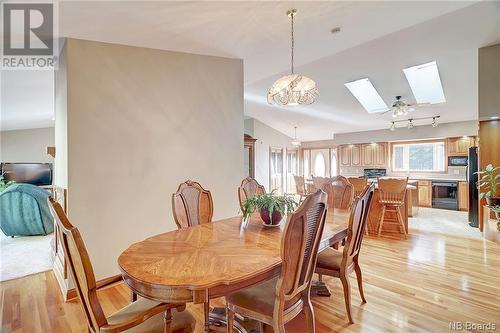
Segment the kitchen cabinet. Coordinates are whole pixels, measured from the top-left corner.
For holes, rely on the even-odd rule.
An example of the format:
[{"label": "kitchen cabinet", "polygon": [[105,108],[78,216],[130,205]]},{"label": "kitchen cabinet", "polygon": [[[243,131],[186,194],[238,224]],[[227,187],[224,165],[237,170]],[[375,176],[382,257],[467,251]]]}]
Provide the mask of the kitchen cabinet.
[{"label": "kitchen cabinet", "polygon": [[365,167],[387,167],[387,143],[371,143],[369,144],[365,144],[361,145],[362,155],[362,165]]},{"label": "kitchen cabinet", "polygon": [[351,150],[350,150],[348,145],[342,145],[338,147],[339,155],[339,162],[340,166],[350,166],[351,164]]},{"label": "kitchen cabinet", "polygon": [[468,155],[468,151],[470,147],[474,146],[475,141],[475,137],[456,137],[452,138],[448,138],[447,141],[447,151],[449,156],[459,156],[463,155],[466,156]]},{"label": "kitchen cabinet", "polygon": [[464,181],[460,181],[459,183],[458,181],[458,209],[462,211],[468,211],[469,201],[469,189],[468,182]]},{"label": "kitchen cabinet", "polygon": [[362,152],[361,145],[340,145],[339,148],[339,166],[362,166]]},{"label": "kitchen cabinet", "polygon": [[418,200],[419,206],[424,207],[432,207],[432,182],[429,180],[419,180],[418,183]]},{"label": "kitchen cabinet", "polygon": [[353,145],[349,148],[351,148],[351,166],[362,166],[361,145]]}]

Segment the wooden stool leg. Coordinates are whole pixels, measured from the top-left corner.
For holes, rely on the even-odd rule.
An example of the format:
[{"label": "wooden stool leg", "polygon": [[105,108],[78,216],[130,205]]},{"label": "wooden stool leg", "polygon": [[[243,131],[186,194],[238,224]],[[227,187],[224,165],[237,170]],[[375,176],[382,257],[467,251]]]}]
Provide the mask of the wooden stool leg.
[{"label": "wooden stool leg", "polygon": [[379,223],[378,230],[378,235],[380,238],[381,233],[384,220],[386,208],[385,204],[384,206],[383,204],[381,216]]},{"label": "wooden stool leg", "polygon": [[405,228],[404,222],[400,209],[399,205],[397,208],[397,211],[398,219],[402,228],[404,233],[405,239],[407,239],[407,233],[406,226]]}]

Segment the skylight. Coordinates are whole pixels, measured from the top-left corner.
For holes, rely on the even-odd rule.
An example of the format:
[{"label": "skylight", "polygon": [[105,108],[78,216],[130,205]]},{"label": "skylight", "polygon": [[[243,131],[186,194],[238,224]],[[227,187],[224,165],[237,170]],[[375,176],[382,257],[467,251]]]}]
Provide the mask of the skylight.
[{"label": "skylight", "polygon": [[433,104],[446,102],[442,86],[436,61],[428,63],[407,68],[403,70],[408,81],[417,103],[428,103]]},{"label": "skylight", "polygon": [[345,83],[345,85],[360,103],[367,111],[369,113],[375,113],[388,111],[389,109],[368,78],[352,81],[354,82]]}]

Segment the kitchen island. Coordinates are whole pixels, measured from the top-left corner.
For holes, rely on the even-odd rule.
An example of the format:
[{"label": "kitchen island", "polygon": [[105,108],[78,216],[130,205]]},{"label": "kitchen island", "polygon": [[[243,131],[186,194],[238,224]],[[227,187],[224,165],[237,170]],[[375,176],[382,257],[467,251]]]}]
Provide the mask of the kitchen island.
[{"label": "kitchen island", "polygon": [[[368,218],[368,230],[369,234],[377,235],[382,209],[382,205],[379,203],[380,191],[376,186]],[[405,203],[401,208],[401,213],[406,230],[408,231],[408,217],[413,215],[415,213],[413,196],[417,193],[417,188],[412,181],[407,184],[407,189],[405,197]],[[386,211],[384,219],[384,223],[382,231],[382,234],[391,233],[397,233],[402,235],[399,222],[397,220],[396,213],[391,211]]]}]

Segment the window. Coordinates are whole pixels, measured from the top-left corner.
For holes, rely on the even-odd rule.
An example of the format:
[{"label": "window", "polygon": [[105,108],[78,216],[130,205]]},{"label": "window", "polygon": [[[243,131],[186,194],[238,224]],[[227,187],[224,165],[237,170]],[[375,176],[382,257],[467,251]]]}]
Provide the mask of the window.
[{"label": "window", "polygon": [[337,164],[337,158],[336,149],[331,149],[331,177],[337,176],[338,175]]},{"label": "window", "polygon": [[325,160],[323,154],[320,152],[318,152],[315,157],[314,164],[314,175],[317,177],[324,177],[325,175],[326,170],[325,165]]},{"label": "window", "polygon": [[309,169],[310,164],[309,159],[310,161],[310,151],[308,150],[304,150],[304,154],[303,169],[303,174],[305,178],[311,177],[310,176],[310,167]]},{"label": "window", "polygon": [[445,171],[445,145],[443,140],[439,142],[425,143],[397,144],[393,144],[393,171],[412,171],[435,172],[440,172]]},{"label": "window", "polygon": [[360,103],[367,111],[368,113],[372,113],[385,112],[389,109],[386,104],[378,93],[373,85],[368,78],[363,79],[347,83],[345,85]]}]

